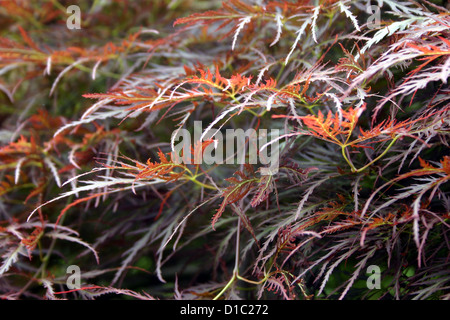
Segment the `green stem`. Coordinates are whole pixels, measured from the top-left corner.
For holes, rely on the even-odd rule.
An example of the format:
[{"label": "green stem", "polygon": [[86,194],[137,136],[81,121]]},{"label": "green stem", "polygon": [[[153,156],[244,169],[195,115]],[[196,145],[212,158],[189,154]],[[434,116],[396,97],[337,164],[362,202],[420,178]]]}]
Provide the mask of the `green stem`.
[{"label": "green stem", "polygon": [[223,293],[227,291],[229,287],[233,284],[237,277],[235,272],[233,272],[233,276],[232,277],[225,286],[213,299],[214,300],[216,300],[221,297]]},{"label": "green stem", "polygon": [[264,278],[263,279],[259,281],[255,281],[247,279],[239,275],[239,252],[240,232],[239,232],[241,225],[241,219],[239,216],[238,222],[236,240],[236,249],[235,264],[233,272],[233,276],[231,278],[218,294],[212,300],[216,300],[226,292],[236,280],[240,280],[251,284],[258,285],[263,283],[267,280],[270,275],[271,274],[266,274]]},{"label": "green stem", "polygon": [[367,168],[380,159],[387,153],[394,144],[396,141],[400,136],[400,134],[393,139],[387,147],[382,154],[381,154],[376,158],[369,163],[363,167],[355,171],[357,173],[358,173],[365,170]]},{"label": "green stem", "polygon": [[351,168],[352,173],[353,172],[357,172],[357,170],[351,161],[347,156],[346,151],[346,145],[342,145],[341,147],[341,151],[344,158]]},{"label": "green stem", "polygon": [[381,154],[369,163],[367,164],[363,167],[359,169],[356,169],[356,168],[351,161],[347,156],[346,151],[346,147],[350,145],[347,144],[342,144],[341,147],[341,151],[344,158],[351,168],[352,173],[359,173],[363,171],[382,158],[390,149],[394,144],[396,141],[400,136],[400,134],[393,139],[392,140],[383,152],[382,154]]},{"label": "green stem", "polygon": [[282,62],[281,67],[276,77],[276,80],[278,84],[280,77],[281,79],[281,76],[284,71],[286,65],[283,63]]},{"label": "green stem", "polygon": [[194,177],[187,177],[187,179],[204,188],[212,190],[217,190],[216,188],[210,185],[205,184],[197,180],[196,179],[197,176],[192,176]]}]

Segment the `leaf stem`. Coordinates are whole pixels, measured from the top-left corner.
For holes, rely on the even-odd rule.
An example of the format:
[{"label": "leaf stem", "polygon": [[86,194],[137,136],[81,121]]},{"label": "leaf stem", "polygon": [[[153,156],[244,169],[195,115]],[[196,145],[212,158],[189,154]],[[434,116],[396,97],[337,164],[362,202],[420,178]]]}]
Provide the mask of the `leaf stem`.
[{"label": "leaf stem", "polygon": [[240,280],[251,284],[258,285],[264,283],[268,278],[270,274],[266,274],[263,279],[259,281],[255,281],[247,279],[239,275],[239,254],[240,232],[239,232],[241,225],[241,219],[239,216],[238,221],[236,240],[236,249],[235,264],[233,272],[233,276],[231,278],[218,294],[212,300],[216,300],[226,292],[236,280]]},{"label": "leaf stem", "polygon": [[197,176],[187,177],[187,179],[204,188],[212,190],[217,190],[216,188],[210,185],[206,184],[203,183],[197,180],[196,177],[200,175],[195,175]]},{"label": "leaf stem", "polygon": [[351,171],[354,172],[354,173],[358,171],[355,167],[351,161],[347,156],[346,151],[346,147],[347,145],[343,144],[345,145],[341,145],[341,151],[344,158],[351,168]]},{"label": "leaf stem", "polygon": [[386,148],[383,153],[379,155],[379,156],[363,167],[355,171],[357,173],[358,173],[365,170],[367,168],[380,159],[387,153],[394,144],[396,141],[400,136],[401,135],[399,135],[395,137]]},{"label": "leaf stem", "polygon": [[346,152],[346,148],[349,144],[342,144],[341,147],[341,151],[344,158],[349,165],[351,169],[352,173],[359,173],[363,171],[382,158],[389,151],[396,141],[400,136],[400,135],[395,136],[386,148],[380,155],[360,169],[356,169],[352,162],[347,156]]}]

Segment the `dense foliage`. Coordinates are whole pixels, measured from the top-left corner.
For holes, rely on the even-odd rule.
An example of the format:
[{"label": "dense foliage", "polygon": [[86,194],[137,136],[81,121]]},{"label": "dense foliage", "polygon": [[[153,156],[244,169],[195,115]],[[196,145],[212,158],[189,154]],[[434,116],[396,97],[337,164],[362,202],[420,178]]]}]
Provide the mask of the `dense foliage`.
[{"label": "dense foliage", "polygon": [[[77,13],[66,10],[73,2],[61,0],[0,0],[0,294],[3,299],[93,299],[97,297],[145,299],[450,299],[450,173],[449,134],[450,14],[443,1],[344,0],[252,1],[137,0],[79,1],[80,29],[69,27]],[[257,136],[259,156],[263,150],[280,153],[276,170],[268,170],[266,164],[250,162],[247,153],[245,163],[211,163],[178,161],[189,153],[194,158],[224,148],[215,135],[228,129],[279,129],[280,136]],[[200,122],[202,132],[189,150],[173,153],[177,136],[183,130],[193,133]],[[82,287],[67,285],[73,280],[70,266],[79,266]],[[379,285],[370,270],[379,270]]]}]

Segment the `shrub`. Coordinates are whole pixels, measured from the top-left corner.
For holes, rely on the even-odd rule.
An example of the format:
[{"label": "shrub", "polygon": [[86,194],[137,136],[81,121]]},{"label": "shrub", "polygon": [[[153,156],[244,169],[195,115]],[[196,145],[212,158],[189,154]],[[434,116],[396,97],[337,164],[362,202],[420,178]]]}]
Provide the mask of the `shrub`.
[{"label": "shrub", "polygon": [[[151,299],[450,299],[449,239],[450,180],[449,133],[450,16],[442,1],[367,1],[350,0],[246,1],[108,1],[79,5],[80,29],[70,28],[78,17],[66,1],[1,1],[0,78],[1,131],[0,168],[1,175],[0,286],[3,299],[93,299],[101,295]],[[248,153],[231,148],[236,136]],[[182,133],[192,138],[179,150]],[[223,161],[204,162],[206,155]]]}]

